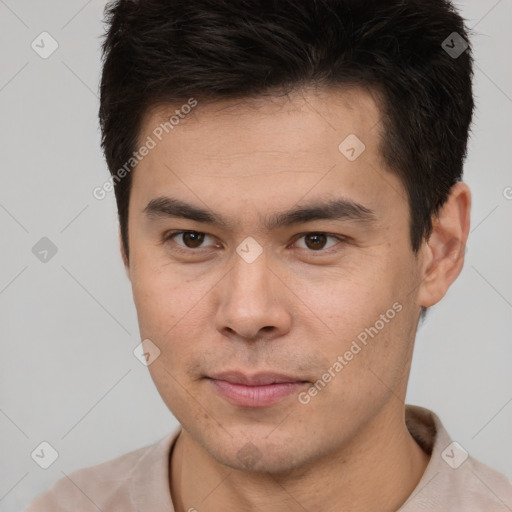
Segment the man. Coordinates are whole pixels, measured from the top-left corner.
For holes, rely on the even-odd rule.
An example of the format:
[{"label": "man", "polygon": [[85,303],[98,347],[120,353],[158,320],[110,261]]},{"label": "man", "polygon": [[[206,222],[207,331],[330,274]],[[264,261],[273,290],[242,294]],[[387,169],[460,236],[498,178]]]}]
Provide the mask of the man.
[{"label": "man", "polygon": [[121,251],[137,309],[143,351],[156,388],[182,427],[159,442],[100,465],[74,472],[32,503],[27,511],[96,510],[202,512],[235,511],[511,511],[512,486],[505,477],[474,459],[450,439],[436,414],[404,403],[417,325],[427,308],[439,302],[462,269],[469,228],[471,193],[461,178],[473,108],[471,53],[463,21],[448,1],[239,0],[141,1],[119,0],[108,5],[100,106],[102,142],[112,181],[94,191],[97,198],[114,188],[119,212]]}]

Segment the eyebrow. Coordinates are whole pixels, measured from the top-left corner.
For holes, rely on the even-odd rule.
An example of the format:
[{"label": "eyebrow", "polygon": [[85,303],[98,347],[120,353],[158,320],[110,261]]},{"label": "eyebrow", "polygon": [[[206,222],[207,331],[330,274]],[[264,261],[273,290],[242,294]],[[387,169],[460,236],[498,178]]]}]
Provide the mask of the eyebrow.
[{"label": "eyebrow", "polygon": [[[282,227],[319,220],[345,220],[366,223],[374,223],[378,220],[375,212],[361,204],[348,199],[339,198],[331,200],[321,200],[283,212],[271,214],[264,222],[266,229],[271,230]],[[175,198],[163,196],[151,200],[143,210],[144,215],[149,219],[168,218],[182,218],[202,223],[219,226],[228,229],[232,229],[232,224],[220,215],[198,206],[192,205]]]}]

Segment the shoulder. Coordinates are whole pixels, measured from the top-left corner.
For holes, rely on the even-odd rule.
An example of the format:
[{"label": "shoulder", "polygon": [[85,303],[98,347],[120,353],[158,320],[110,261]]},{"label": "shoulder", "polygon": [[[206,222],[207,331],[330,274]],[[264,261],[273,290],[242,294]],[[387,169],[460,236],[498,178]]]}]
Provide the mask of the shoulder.
[{"label": "shoulder", "polygon": [[80,469],[62,477],[50,489],[38,496],[29,505],[25,512],[68,512],[78,510],[85,512],[101,510],[105,512],[122,510],[128,512],[133,510],[134,495],[137,491],[138,486],[144,485],[143,478],[148,478],[150,474],[160,477],[153,480],[152,485],[156,486],[166,482],[168,453],[173,441],[177,436],[177,431],[175,431],[153,444],[137,449],[113,459],[100,464]]},{"label": "shoulder", "polygon": [[474,458],[457,442],[452,440],[437,415],[427,409],[406,405],[406,421],[409,431],[418,443],[430,456],[430,461],[422,478],[414,491],[399,512],[439,511],[468,512],[508,511],[512,509],[512,483],[502,474]]},{"label": "shoulder", "polygon": [[512,510],[512,483],[502,474],[469,455],[467,461],[460,467],[461,471],[459,481],[460,491],[466,493],[467,507],[473,507],[468,510],[489,511],[493,506],[492,510]]}]

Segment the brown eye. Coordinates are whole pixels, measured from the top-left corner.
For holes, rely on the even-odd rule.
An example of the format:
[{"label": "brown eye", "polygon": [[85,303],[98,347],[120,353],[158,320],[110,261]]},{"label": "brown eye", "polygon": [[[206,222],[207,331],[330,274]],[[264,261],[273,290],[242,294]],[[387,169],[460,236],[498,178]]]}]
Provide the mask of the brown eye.
[{"label": "brown eye", "polygon": [[[308,249],[311,251],[319,251],[327,249],[337,244],[335,242],[326,248],[326,244],[329,238],[337,240],[337,237],[332,236],[325,233],[319,232],[313,232],[311,233],[307,233],[301,236],[299,240],[303,239],[304,241],[305,247],[300,247],[303,248]],[[342,241],[339,238],[338,241]]]},{"label": "brown eye", "polygon": [[171,243],[174,245],[174,249],[180,251],[192,250],[206,248],[205,246],[201,246],[207,237],[209,236],[204,233],[192,231],[178,231],[164,235],[163,240],[164,243]]},{"label": "brown eye", "polygon": [[318,250],[323,248],[326,242],[327,237],[323,234],[319,234],[313,233],[314,234],[309,234],[305,236],[305,242],[307,247],[313,250]]},{"label": "brown eye", "polygon": [[184,243],[186,247],[191,249],[198,248],[202,243],[205,237],[205,233],[193,232],[183,232],[181,235]]}]

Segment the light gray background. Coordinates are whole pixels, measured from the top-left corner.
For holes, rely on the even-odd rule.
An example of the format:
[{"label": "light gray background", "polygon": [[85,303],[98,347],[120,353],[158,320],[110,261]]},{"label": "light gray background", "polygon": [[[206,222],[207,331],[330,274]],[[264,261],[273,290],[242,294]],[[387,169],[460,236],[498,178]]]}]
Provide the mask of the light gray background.
[{"label": "light gray background", "polygon": [[[110,459],[160,439],[178,424],[157,393],[147,370],[131,353],[140,341],[130,285],[123,268],[118,249],[116,214],[113,192],[101,202],[93,198],[91,191],[109,176],[99,146],[97,85],[100,71],[100,40],[104,0],[44,1],[0,0],[0,104],[1,176],[0,199],[1,246],[0,283],[1,350],[0,365],[0,511],[22,510],[35,496],[72,471]],[[512,229],[512,188],[511,157],[512,74],[510,65],[512,1],[472,1],[457,2],[467,21],[479,33],[473,40],[476,63],[475,91],[477,107],[464,178],[473,190],[472,228],[464,270],[443,301],[432,309],[418,334],[407,402],[429,407],[439,415],[452,437],[474,456],[512,478],[512,337]],[[55,463],[44,471],[29,456],[42,441],[48,441],[60,453]],[[43,31],[49,32],[60,46],[48,59],[42,59],[31,47],[31,42]],[[40,262],[30,250],[44,235],[53,241],[59,252],[46,263]]]}]

